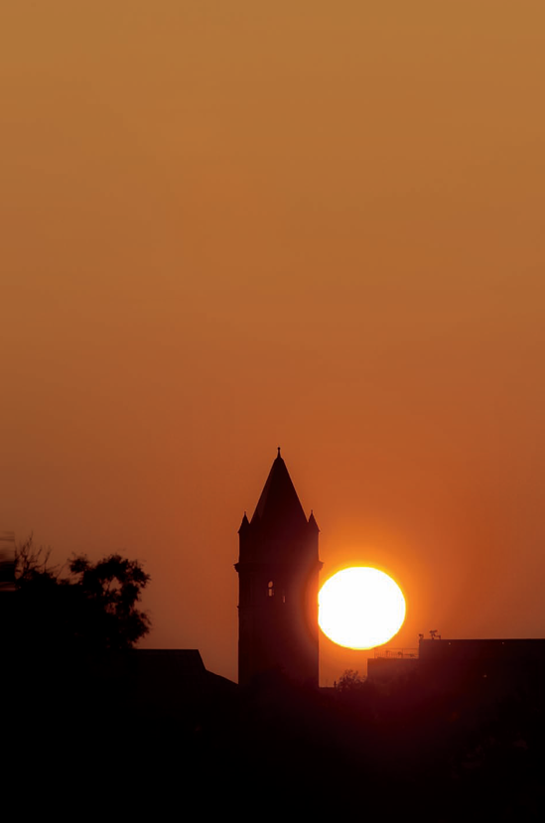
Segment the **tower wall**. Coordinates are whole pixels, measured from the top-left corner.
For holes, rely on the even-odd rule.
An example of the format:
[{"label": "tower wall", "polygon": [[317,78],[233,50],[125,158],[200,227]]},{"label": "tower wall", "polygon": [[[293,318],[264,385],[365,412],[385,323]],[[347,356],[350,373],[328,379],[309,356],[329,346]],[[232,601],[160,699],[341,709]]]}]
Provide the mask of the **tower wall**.
[{"label": "tower wall", "polygon": [[240,543],[239,561],[235,567],[239,575],[239,684],[246,685],[257,676],[276,670],[293,680],[317,686],[319,661],[317,610],[319,562],[318,543],[319,531],[313,516],[307,521],[283,460],[279,455],[274,464],[251,522],[244,517],[239,533]]}]

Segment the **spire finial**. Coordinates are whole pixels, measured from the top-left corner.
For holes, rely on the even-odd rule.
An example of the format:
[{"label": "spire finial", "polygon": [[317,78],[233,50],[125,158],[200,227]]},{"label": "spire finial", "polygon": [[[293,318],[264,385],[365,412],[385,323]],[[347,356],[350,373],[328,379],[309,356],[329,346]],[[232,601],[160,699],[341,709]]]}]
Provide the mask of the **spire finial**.
[{"label": "spire finial", "polygon": [[280,451],[281,451],[281,447],[279,446],[277,447],[278,451],[278,455],[276,456],[280,457],[281,456]]}]

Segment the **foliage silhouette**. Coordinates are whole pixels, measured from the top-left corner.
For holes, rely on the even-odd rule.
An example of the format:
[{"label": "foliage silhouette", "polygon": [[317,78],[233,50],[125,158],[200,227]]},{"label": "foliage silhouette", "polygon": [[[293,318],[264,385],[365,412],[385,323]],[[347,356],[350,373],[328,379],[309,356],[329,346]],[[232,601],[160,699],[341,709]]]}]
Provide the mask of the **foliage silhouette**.
[{"label": "foliage silhouette", "polygon": [[86,652],[131,649],[137,641],[148,633],[150,624],[147,614],[138,607],[142,592],[150,579],[138,561],[127,559],[118,554],[112,554],[93,564],[85,555],[76,555],[68,563],[69,574],[62,577],[62,568],[49,565],[50,550],[35,549],[31,536],[25,543],[17,547],[15,562],[15,588],[20,594],[20,617],[19,628],[25,635],[20,640],[35,646],[47,646],[49,650],[76,651]]},{"label": "foliage silhouette", "polygon": [[336,683],[336,689],[342,693],[360,691],[364,685],[365,681],[359,674],[358,670],[346,669]]}]

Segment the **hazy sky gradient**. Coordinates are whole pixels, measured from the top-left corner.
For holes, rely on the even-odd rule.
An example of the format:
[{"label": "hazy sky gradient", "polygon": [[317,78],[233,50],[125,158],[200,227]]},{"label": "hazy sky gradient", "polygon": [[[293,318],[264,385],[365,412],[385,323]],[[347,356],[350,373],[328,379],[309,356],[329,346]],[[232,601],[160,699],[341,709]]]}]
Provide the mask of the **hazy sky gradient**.
[{"label": "hazy sky gradient", "polygon": [[[0,73],[1,379],[0,528],[54,547],[55,559],[84,551],[94,558],[118,549],[142,560],[154,580],[145,601],[155,626],[147,646],[199,647],[210,670],[236,677],[238,528],[244,510],[253,511],[279,444],[305,509],[319,521],[324,577],[346,563],[378,564],[393,573],[408,597],[408,620],[394,645],[416,646],[417,634],[433,628],[450,637],[545,636],[544,576],[545,572],[545,381],[545,6],[541,0],[496,0],[291,2],[262,0],[92,0],[7,1],[0,10]],[[363,668],[360,655],[338,651],[322,641],[323,682],[331,682],[345,667]]]}]

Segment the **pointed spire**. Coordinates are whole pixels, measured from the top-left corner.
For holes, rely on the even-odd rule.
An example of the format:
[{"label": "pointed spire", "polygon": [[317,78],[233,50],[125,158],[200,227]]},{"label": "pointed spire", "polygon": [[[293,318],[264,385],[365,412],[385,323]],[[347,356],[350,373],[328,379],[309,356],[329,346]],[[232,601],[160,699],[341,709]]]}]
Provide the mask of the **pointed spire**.
[{"label": "pointed spire", "polygon": [[247,516],[246,512],[245,510],[243,517],[239,530],[239,534],[244,530],[250,525]]},{"label": "pointed spire", "polygon": [[318,532],[320,531],[312,510],[308,521],[309,525],[313,527]]},{"label": "pointed spire", "polygon": [[286,528],[303,527],[307,522],[306,517],[287,469],[285,463],[280,454],[280,448],[278,448],[278,455],[273,464],[252,518],[251,523],[259,521],[264,527],[276,531]]}]

